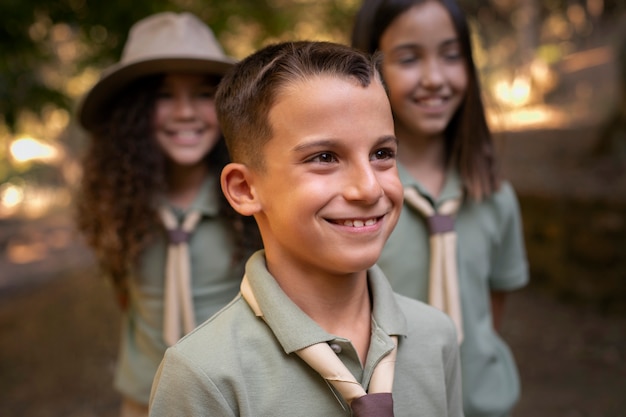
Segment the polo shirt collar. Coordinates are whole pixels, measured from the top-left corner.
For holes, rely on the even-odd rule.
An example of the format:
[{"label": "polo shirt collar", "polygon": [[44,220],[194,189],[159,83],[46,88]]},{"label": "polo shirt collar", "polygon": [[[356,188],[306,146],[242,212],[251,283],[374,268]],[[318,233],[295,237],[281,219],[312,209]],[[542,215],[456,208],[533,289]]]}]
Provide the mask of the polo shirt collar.
[{"label": "polo shirt collar", "polygon": [[[297,306],[283,291],[267,269],[264,250],[260,250],[253,255],[246,264],[246,275],[265,320],[284,350],[288,354],[317,343],[334,341],[337,336],[326,332]],[[372,320],[388,335],[406,336],[407,326],[403,313],[397,303],[393,291],[379,267],[375,266],[368,270],[368,282],[373,302]]]},{"label": "polo shirt collar", "polygon": [[448,168],[446,174],[443,188],[439,198],[435,200],[425,187],[414,178],[411,175],[405,167],[398,161],[397,165],[399,177],[404,187],[413,187],[421,194],[430,200],[433,205],[439,205],[445,201],[456,198],[462,198],[463,190],[462,182],[457,170],[453,167]]}]

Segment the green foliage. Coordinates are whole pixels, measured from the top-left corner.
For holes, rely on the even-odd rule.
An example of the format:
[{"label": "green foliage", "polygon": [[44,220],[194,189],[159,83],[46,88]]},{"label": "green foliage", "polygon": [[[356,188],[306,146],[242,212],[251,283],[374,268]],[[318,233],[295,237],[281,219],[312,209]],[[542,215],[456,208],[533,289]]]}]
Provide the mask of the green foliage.
[{"label": "green foliage", "polygon": [[[111,0],[107,1],[87,0],[1,0],[0,5],[0,122],[4,121],[12,131],[20,113],[26,110],[40,114],[43,107],[50,104],[70,110],[72,103],[64,84],[68,79],[88,67],[101,69],[116,61],[120,55],[130,27],[139,19],[160,11],[191,11],[209,24],[218,37],[227,36],[237,42],[245,35],[248,48],[236,48],[241,45],[224,44],[227,52],[234,56],[259,47],[269,41],[297,35],[299,25],[315,23],[314,30],[323,29],[327,35],[338,41],[347,41],[360,0]],[[488,33],[492,39],[499,39],[501,32],[511,27],[512,11],[520,2],[472,0],[459,0],[469,15],[477,22],[481,32]],[[549,11],[559,10],[564,14],[572,2],[567,0],[554,0],[543,2],[536,0],[540,19]],[[72,59],[63,58],[60,53],[60,44],[67,33],[81,46]],[[624,0],[605,0],[603,4],[607,15],[616,14],[626,9]]]},{"label": "green foliage", "polygon": [[[72,31],[89,34],[91,28],[99,26],[109,27],[110,35],[107,43],[99,44],[87,38],[91,53],[82,58],[81,65],[92,65],[112,61],[113,56],[118,56],[122,45],[119,40],[135,20],[147,14],[154,8],[160,6],[159,1],[149,0],[94,2],[87,5],[85,0],[65,0],[52,2],[45,0],[31,0],[25,1],[3,0],[0,12],[2,23],[0,27],[0,113],[9,127],[14,128],[19,112],[29,110],[40,113],[43,107],[50,104],[69,109],[72,102],[63,91],[60,85],[55,85],[45,78],[45,69],[58,67],[60,63],[54,45],[54,26],[64,22]],[[165,5],[166,1],[160,1],[161,5]]]},{"label": "green foliage", "polygon": [[[81,0],[1,0],[0,10],[0,114],[11,131],[15,128],[18,115],[25,110],[41,113],[43,107],[50,104],[70,110],[72,103],[61,83],[50,81],[50,73],[66,68],[60,77],[71,77],[87,67],[104,68],[119,59],[130,27],[139,19],[159,11],[189,11],[196,14],[212,27],[217,36],[224,32],[240,30],[242,26],[255,25],[257,35],[251,42],[253,47],[259,47],[266,39],[274,38],[290,30],[301,17],[304,9],[318,2],[329,10],[330,24],[338,24],[338,1],[308,2],[304,1],[294,2],[275,0],[233,0],[229,1],[211,0],[135,0],[131,2],[124,0],[97,1]],[[78,40],[82,46],[76,58],[70,62],[61,61],[58,52],[60,28],[68,29],[74,41]]]}]

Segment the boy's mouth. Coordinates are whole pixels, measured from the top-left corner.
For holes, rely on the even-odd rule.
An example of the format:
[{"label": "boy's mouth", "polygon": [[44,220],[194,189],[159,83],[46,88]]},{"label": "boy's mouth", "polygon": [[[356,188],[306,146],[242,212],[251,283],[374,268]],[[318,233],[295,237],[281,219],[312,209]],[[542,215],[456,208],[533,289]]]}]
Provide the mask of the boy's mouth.
[{"label": "boy's mouth", "polygon": [[340,225],[349,227],[353,227],[357,228],[358,227],[371,226],[377,223],[381,217],[373,217],[375,218],[359,219],[353,219],[335,220],[331,220],[331,222]]}]

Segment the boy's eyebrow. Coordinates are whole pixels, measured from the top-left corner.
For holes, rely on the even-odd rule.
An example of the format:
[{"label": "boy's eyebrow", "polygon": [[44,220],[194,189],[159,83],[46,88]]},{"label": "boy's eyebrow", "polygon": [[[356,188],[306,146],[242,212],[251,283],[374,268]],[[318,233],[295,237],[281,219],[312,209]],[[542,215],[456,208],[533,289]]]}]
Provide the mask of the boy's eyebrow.
[{"label": "boy's eyebrow", "polygon": [[317,140],[310,142],[296,145],[293,150],[297,152],[305,150],[312,148],[329,147],[335,144],[335,141],[331,139],[320,139],[322,140]]},{"label": "boy's eyebrow", "polygon": [[384,135],[379,138],[375,145],[378,146],[386,144],[390,142],[396,144],[394,145],[398,145],[399,141],[396,136],[390,135]]},{"label": "boy's eyebrow", "polygon": [[392,135],[385,135],[380,138],[378,142],[380,144],[391,142],[395,143],[396,145],[400,142],[399,141],[396,136]]},{"label": "boy's eyebrow", "polygon": [[[331,147],[335,145],[336,141],[332,139],[322,139],[306,143],[295,146],[293,150],[297,152],[303,151],[308,149],[315,148]],[[391,135],[384,135],[379,138],[376,143],[377,146],[385,143],[392,142],[397,145],[398,144],[398,140],[395,136]]]}]

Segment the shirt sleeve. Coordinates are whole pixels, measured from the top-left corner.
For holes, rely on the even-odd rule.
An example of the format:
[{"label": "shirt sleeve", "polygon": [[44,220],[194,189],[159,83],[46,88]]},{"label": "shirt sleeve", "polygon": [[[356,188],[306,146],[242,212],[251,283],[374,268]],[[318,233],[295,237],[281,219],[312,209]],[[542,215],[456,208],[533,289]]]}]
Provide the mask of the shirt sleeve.
[{"label": "shirt sleeve", "polygon": [[521,213],[518,201],[513,188],[507,183],[503,183],[501,189],[496,197],[496,203],[499,216],[500,239],[494,251],[492,262],[493,267],[490,279],[490,287],[494,290],[513,290],[522,287],[527,284],[529,279],[528,268],[522,225]]},{"label": "shirt sleeve", "polygon": [[237,417],[220,391],[210,378],[195,364],[174,347],[167,350],[155,376],[150,397],[149,412],[149,417],[169,417],[173,416],[202,417],[208,416],[217,417]]}]

